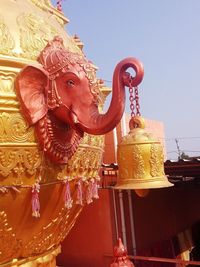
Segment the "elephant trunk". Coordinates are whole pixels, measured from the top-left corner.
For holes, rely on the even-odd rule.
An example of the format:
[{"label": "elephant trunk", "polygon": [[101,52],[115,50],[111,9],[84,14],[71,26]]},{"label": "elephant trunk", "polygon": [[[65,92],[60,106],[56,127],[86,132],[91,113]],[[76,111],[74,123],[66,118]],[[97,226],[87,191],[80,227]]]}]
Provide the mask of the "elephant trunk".
[{"label": "elephant trunk", "polygon": [[[140,84],[143,78],[144,71],[143,70],[143,66],[141,62],[134,58],[127,58],[118,63],[115,69],[113,77],[113,84],[112,97],[110,105],[107,112],[104,114],[100,114],[96,105],[92,105],[90,111],[90,118],[84,118],[84,112],[83,114],[83,118],[79,117],[79,121],[77,123],[78,128],[83,131],[90,134],[99,135],[105,134],[110,131],[114,129],[121,119],[124,111],[125,103],[125,86],[136,86]],[[125,71],[129,68],[133,68],[136,74],[135,77],[131,77],[129,73]]]}]

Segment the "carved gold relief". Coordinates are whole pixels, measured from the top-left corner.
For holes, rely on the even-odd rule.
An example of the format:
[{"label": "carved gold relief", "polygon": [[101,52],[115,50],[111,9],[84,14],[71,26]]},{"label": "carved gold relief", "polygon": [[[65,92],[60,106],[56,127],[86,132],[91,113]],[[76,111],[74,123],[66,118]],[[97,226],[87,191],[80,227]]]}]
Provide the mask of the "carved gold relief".
[{"label": "carved gold relief", "polygon": [[19,104],[17,100],[13,99],[13,97],[7,96],[3,98],[0,98],[0,110],[5,111],[11,110],[14,111],[18,111],[19,109]]},{"label": "carved gold relief", "polygon": [[138,179],[142,179],[144,176],[145,175],[144,160],[142,156],[142,152],[139,146],[137,145],[135,145],[133,149],[132,156],[133,154],[133,159],[132,163],[134,163],[132,167],[133,168],[134,176],[135,177]]},{"label": "carved gold relief", "polygon": [[104,137],[100,136],[93,136],[86,134],[85,134],[84,138],[81,143],[79,147],[74,155],[69,161],[67,165],[67,169],[68,175],[72,174],[72,172],[75,177],[78,176],[84,176],[87,178],[98,175],[98,171],[101,165],[102,154],[103,150],[102,148],[104,139]]},{"label": "carved gold relief", "polygon": [[25,121],[19,113],[11,113],[3,112],[1,113],[0,114],[0,142],[22,143],[29,142],[35,142],[33,129],[32,128],[28,128],[28,126]]},{"label": "carved gold relief", "polygon": [[16,237],[16,236],[13,231],[12,227],[8,224],[7,217],[6,213],[4,211],[0,212],[0,262],[3,262],[10,258],[16,257],[20,254],[18,253],[21,248],[21,243]]},{"label": "carved gold relief", "polygon": [[68,162],[64,169],[58,174],[58,178],[59,180],[66,179],[66,176],[68,176],[72,178],[72,179],[78,177],[83,177],[87,179],[98,176],[98,171],[101,165],[102,151],[100,148],[91,147],[85,148],[81,146],[79,146],[79,147],[74,155]]},{"label": "carved gold relief", "polygon": [[[136,179],[141,179],[143,178],[145,174],[144,163],[144,159],[143,159],[140,147],[137,145],[133,145],[135,146],[132,146],[131,154],[129,154],[130,158],[127,158],[127,151],[124,151],[122,149],[119,153],[119,159],[121,166],[123,166],[124,167],[120,169],[121,177],[123,177],[125,179],[130,179],[130,177],[134,177]],[[128,168],[125,167],[128,166]]]},{"label": "carved gold relief", "polygon": [[45,0],[41,1],[35,0],[31,0],[33,3],[41,9],[45,11],[50,12],[53,16],[59,23],[59,25],[60,23],[63,27],[65,23],[69,22],[69,20],[65,17],[63,13],[59,11],[55,8],[52,5],[50,0]]},{"label": "carved gold relief", "polygon": [[23,148],[25,147],[19,148],[15,148],[15,149],[7,147],[0,147],[0,183],[4,185],[8,185],[8,184],[12,185],[33,184],[35,183],[35,178],[34,176],[39,168],[41,164],[41,158],[39,153],[37,149],[35,148]]},{"label": "carved gold relief", "polygon": [[16,76],[17,75],[13,72],[8,71],[4,71],[0,70],[0,89],[1,95],[4,95],[11,94],[15,95],[14,88],[14,80]]},{"label": "carved gold relief", "polygon": [[35,257],[35,256],[24,259],[19,260],[15,259],[10,263],[7,264],[3,267],[18,267],[16,266],[23,267],[56,267],[56,257],[60,252],[61,254],[61,248],[60,246],[50,251],[47,252],[49,253],[45,253],[39,257]]},{"label": "carved gold relief", "polygon": [[87,179],[98,176],[98,171],[101,165],[102,152],[102,148],[91,147],[85,148],[80,146],[75,154],[72,158],[67,165],[54,165],[49,161],[44,158],[42,152],[38,150],[37,146],[33,147],[13,147],[0,146],[0,185],[31,185],[35,184],[36,180],[40,179],[40,183],[45,183],[52,182],[57,180],[65,180],[67,175],[72,179],[79,177],[84,177]]},{"label": "carved gold relief", "polygon": [[49,0],[39,0],[41,1],[35,0],[31,0],[35,5],[45,10],[47,10],[47,7],[52,7],[51,1]]},{"label": "carved gold relief", "polygon": [[[17,100],[14,90],[14,80],[16,76],[16,73],[14,72],[9,71],[5,70],[0,70],[0,110],[4,111],[9,110],[19,110],[19,103]],[[0,138],[2,137],[1,135]]]},{"label": "carved gold relief", "polygon": [[125,159],[125,155],[124,150],[123,152],[122,150],[118,152],[118,161],[121,162],[121,166],[122,166],[124,167],[120,169],[120,176],[124,178],[122,179],[128,179],[129,177],[129,171],[127,167],[126,169],[127,164],[126,165],[123,163],[127,163],[126,160]]},{"label": "carved gold relief", "polygon": [[5,25],[4,19],[2,15],[0,15],[0,53],[5,55],[9,55],[13,53],[11,52],[14,48],[15,42],[14,44],[14,40],[11,35],[9,29],[6,24]]},{"label": "carved gold relief", "polygon": [[20,41],[21,47],[23,51],[23,56],[26,57],[33,59],[36,59],[40,53],[47,43],[47,41],[53,39],[54,36],[58,34],[57,30],[52,26],[47,23],[44,19],[44,18],[31,14],[22,14],[17,18],[17,22],[20,28]]},{"label": "carved gold relief", "polygon": [[151,147],[151,155],[150,162],[151,170],[150,172],[153,177],[165,176],[164,175],[164,163],[163,165],[164,159],[163,150],[161,145],[159,144],[152,144]]},{"label": "carved gold relief", "polygon": [[[75,216],[72,220],[72,218],[69,219],[69,210],[65,208],[62,208],[57,218],[51,220],[51,221],[48,225],[43,227],[40,232],[33,236],[27,244],[25,244],[23,251],[23,256],[25,257],[29,255],[40,254],[51,249],[53,248],[51,247],[57,246],[62,242],[73,225],[76,218]],[[81,206],[77,206],[76,217],[81,212],[82,208]]]}]

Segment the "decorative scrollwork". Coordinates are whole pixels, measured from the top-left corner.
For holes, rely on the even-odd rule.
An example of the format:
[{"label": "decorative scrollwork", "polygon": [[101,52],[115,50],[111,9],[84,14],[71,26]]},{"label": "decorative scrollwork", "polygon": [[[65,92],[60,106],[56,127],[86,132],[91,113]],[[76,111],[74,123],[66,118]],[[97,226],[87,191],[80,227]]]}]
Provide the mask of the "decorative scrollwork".
[{"label": "decorative scrollwork", "polygon": [[0,147],[0,180],[1,184],[21,185],[22,184],[34,184],[35,182],[35,178],[34,176],[38,170],[41,165],[41,156],[39,153],[38,149],[33,147],[27,148],[21,147],[20,149],[19,147],[14,149],[12,148],[4,147]]},{"label": "decorative scrollwork", "polygon": [[45,11],[46,12],[50,12],[53,16],[58,22],[61,26],[64,26],[65,23],[69,22],[67,18],[63,16],[65,15],[64,14],[56,9],[52,4],[50,0],[44,0],[40,1],[36,0],[31,0],[33,3],[41,9]]},{"label": "decorative scrollwork", "polygon": [[136,179],[141,179],[143,178],[145,174],[144,159],[143,159],[141,150],[139,146],[140,145],[135,145],[133,149],[132,156],[133,154],[133,160],[132,162],[136,164],[133,164],[132,169],[134,173],[134,177],[138,178]]},{"label": "decorative scrollwork", "polygon": [[164,176],[164,163],[163,165],[164,159],[163,150],[161,145],[159,144],[152,144],[151,147],[151,154],[150,163],[151,169],[150,174],[151,172],[152,177],[157,177]]},{"label": "decorative scrollwork", "polygon": [[28,128],[28,126],[25,121],[19,113],[11,113],[4,112],[0,113],[0,142],[7,142],[16,143],[14,142],[20,143],[31,142],[35,142],[34,134],[32,128]]},{"label": "decorative scrollwork", "polygon": [[78,149],[74,155],[69,161],[66,165],[56,165],[46,159],[42,156],[42,152],[38,150],[37,146],[33,147],[0,147],[0,181],[1,185],[34,185],[39,176],[39,173],[41,173],[40,182],[45,183],[51,182],[57,180],[65,180],[68,175],[71,179],[75,179],[77,177],[84,177],[87,179],[98,176],[98,171],[101,165],[102,157],[102,149],[95,147],[89,147],[85,148],[80,145]]},{"label": "decorative scrollwork", "polygon": [[50,0],[39,0],[41,1],[35,0],[31,0],[34,4],[40,8],[41,8],[45,10],[47,10],[47,5],[49,7],[53,7]]},{"label": "decorative scrollwork", "polygon": [[86,133],[84,133],[84,137],[81,141],[81,143],[83,147],[85,146],[89,147],[87,146],[91,146],[103,149],[104,143],[104,136],[93,136]]},{"label": "decorative scrollwork", "polygon": [[68,161],[67,166],[67,173],[69,177],[72,173],[74,177],[79,176],[83,176],[89,178],[98,176],[98,171],[101,165],[102,157],[102,150],[100,147],[98,148],[90,146],[90,147],[85,148],[81,146],[80,145],[73,157]]},{"label": "decorative scrollwork", "polygon": [[[5,144],[0,146],[0,180],[3,185],[7,183],[12,185],[29,184],[34,184],[40,169],[43,168],[41,182],[46,182],[53,181],[57,179],[61,180],[65,179],[66,175],[70,176],[72,179],[78,176],[83,176],[87,178],[98,176],[98,169],[100,168],[103,149],[103,142],[104,138],[100,136],[94,137],[86,134],[77,151],[67,165],[61,166],[57,166],[51,163],[42,156],[42,152],[39,150],[35,139],[33,130],[32,128],[28,128],[24,120],[19,113],[12,113],[2,112],[0,115],[0,142]],[[41,165],[41,161],[43,161],[42,166]],[[27,143],[26,147],[23,146]]]},{"label": "decorative scrollwork", "polygon": [[0,89],[1,95],[13,94],[11,95],[15,96],[14,89],[14,80],[16,76],[16,73],[8,71],[4,71],[0,70]]},{"label": "decorative scrollwork", "polygon": [[[119,161],[122,162],[123,168],[120,169],[121,177],[123,177],[125,179],[130,179],[128,178],[133,177],[136,179],[141,179],[144,177],[145,173],[144,159],[143,159],[141,150],[139,145],[134,145],[132,148],[132,149],[129,159],[127,159],[127,151],[125,151],[121,150],[119,154]],[[127,168],[125,167],[126,165],[127,167]],[[128,160],[128,165],[127,163]]]},{"label": "decorative scrollwork", "polygon": [[58,34],[57,30],[43,19],[44,18],[31,14],[26,14],[22,13],[17,19],[17,22],[20,28],[20,41],[21,47],[23,51],[23,56],[28,58],[35,59],[36,59],[45,46],[47,44],[48,40],[53,39],[54,36]]},{"label": "decorative scrollwork", "polygon": [[1,54],[8,55],[12,54],[12,50],[14,49],[15,43],[13,38],[10,33],[9,29],[6,24],[5,25],[4,19],[2,15],[0,15],[0,47],[0,52]]},{"label": "decorative scrollwork", "polygon": [[51,249],[55,246],[57,246],[62,242],[73,225],[76,219],[76,217],[80,213],[82,209],[82,205],[78,205],[75,207],[76,211],[76,215],[73,219],[69,216],[69,210],[65,208],[62,208],[57,217],[57,218],[51,220],[51,222],[47,225],[42,228],[40,232],[33,236],[30,241],[26,244],[25,245],[23,251],[23,256],[26,257],[30,255],[39,254],[40,254]]}]

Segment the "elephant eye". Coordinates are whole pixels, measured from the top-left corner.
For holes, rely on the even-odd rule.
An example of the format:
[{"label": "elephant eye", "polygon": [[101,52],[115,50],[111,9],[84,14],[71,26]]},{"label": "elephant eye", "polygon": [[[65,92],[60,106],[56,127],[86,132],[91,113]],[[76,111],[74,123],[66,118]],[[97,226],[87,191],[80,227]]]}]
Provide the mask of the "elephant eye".
[{"label": "elephant eye", "polygon": [[75,84],[76,83],[72,80],[68,80],[67,83],[68,86],[74,86]]}]

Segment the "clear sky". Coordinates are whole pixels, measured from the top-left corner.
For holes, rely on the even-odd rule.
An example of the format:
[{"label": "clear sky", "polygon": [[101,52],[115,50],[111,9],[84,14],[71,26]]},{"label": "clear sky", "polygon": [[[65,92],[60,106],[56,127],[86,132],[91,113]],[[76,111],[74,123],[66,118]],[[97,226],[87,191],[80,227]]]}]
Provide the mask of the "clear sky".
[{"label": "clear sky", "polygon": [[[144,79],[139,89],[141,112],[143,116],[151,119],[163,121],[165,125],[166,144],[169,158],[177,158],[177,149],[174,139],[178,138],[180,149],[190,155],[200,155],[200,121],[199,117],[200,105],[200,0],[98,0],[63,0],[63,11],[70,21],[66,28],[70,35],[77,34],[85,45],[84,52],[88,58],[96,64],[99,68],[98,77],[108,81],[112,80],[113,71],[117,63],[124,58],[130,56],[136,57],[144,63],[145,73]],[[129,102],[127,98],[127,111],[129,111]],[[110,81],[106,84],[111,86]],[[175,154],[170,152],[176,150]],[[188,151],[198,151],[194,153]]]}]

